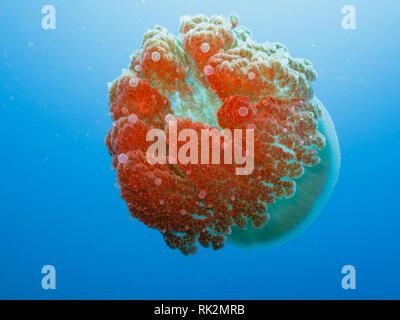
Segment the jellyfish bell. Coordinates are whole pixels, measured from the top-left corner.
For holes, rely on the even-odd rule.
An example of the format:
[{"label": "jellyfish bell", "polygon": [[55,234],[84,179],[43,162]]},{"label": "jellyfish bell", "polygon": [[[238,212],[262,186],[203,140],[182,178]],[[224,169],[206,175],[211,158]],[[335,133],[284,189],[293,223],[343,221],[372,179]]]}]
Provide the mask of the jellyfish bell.
[{"label": "jellyfish bell", "polygon": [[296,180],[296,190],[294,195],[288,199],[277,199],[275,203],[268,206],[268,221],[262,228],[255,228],[251,222],[247,221],[245,228],[240,228],[237,226],[231,226],[232,233],[227,237],[227,242],[236,247],[249,250],[262,250],[267,249],[281,245],[291,240],[306,230],[320,214],[334,189],[339,175],[340,167],[340,149],[337,134],[332,120],[330,115],[324,106],[317,97],[313,97],[313,102],[317,104],[322,113],[318,126],[318,131],[325,136],[326,145],[319,153],[320,160],[319,164],[313,167],[306,167],[302,176]]},{"label": "jellyfish bell", "polygon": [[126,202],[131,215],[149,227],[158,230],[169,248],[179,250],[186,255],[195,254],[199,246],[219,250],[227,243],[240,248],[253,250],[271,248],[290,240],[310,226],[321,211],[336,183],[340,165],[340,150],[334,126],[328,113],[318,98],[314,97],[312,85],[317,75],[310,61],[291,57],[285,46],[278,43],[257,43],[247,28],[238,27],[238,16],[228,18],[198,15],[181,19],[180,39],[159,25],[148,31],[143,38],[142,48],[133,53],[129,70],[123,69],[121,74],[109,88],[110,113],[114,122],[105,139],[121,189],[120,195]]}]

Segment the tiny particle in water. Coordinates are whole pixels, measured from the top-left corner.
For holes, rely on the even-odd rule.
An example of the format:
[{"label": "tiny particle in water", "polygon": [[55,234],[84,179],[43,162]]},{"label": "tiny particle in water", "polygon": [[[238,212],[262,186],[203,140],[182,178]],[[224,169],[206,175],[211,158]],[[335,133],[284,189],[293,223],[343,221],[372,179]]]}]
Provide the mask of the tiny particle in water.
[{"label": "tiny particle in water", "polygon": [[182,209],[181,212],[182,215],[186,215],[186,210],[184,209]]},{"label": "tiny particle in water", "polygon": [[158,186],[162,184],[162,179],[158,178],[156,179],[155,180],[155,184]]},{"label": "tiny particle in water", "polygon": [[108,89],[111,89],[112,85],[111,81],[110,83],[109,81],[107,84]]},{"label": "tiny particle in water", "polygon": [[248,78],[251,80],[254,80],[256,76],[253,72],[251,72],[248,74]]},{"label": "tiny particle in water", "polygon": [[135,65],[134,70],[137,72],[141,72],[142,70],[142,69],[141,65],[137,64],[139,65]]}]

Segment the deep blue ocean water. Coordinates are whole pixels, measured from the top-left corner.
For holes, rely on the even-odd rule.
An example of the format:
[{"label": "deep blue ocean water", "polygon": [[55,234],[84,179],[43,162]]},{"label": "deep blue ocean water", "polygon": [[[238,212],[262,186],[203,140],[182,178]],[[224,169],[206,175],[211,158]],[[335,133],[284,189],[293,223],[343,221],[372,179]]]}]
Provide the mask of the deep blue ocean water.
[{"label": "deep blue ocean water", "polygon": [[[396,1],[327,0],[239,1],[146,0],[82,1],[52,0],[19,1],[1,0],[0,5],[0,131],[1,143],[0,200],[0,299],[343,299],[400,298],[400,251],[399,166],[400,110],[398,102],[400,59],[400,3]],[[187,257],[167,247],[159,233],[132,219],[115,186],[115,172],[110,169],[111,159],[104,144],[104,138],[111,124],[108,114],[108,90],[106,84],[120,74],[121,68],[128,66],[130,53],[140,47],[142,34],[157,23],[178,34],[179,16],[200,14],[228,16],[230,12],[239,13],[241,25],[249,26],[257,42],[276,41],[286,44],[292,56],[310,59],[320,76],[314,85],[315,92],[328,109],[335,123],[342,151],[342,167],[337,187],[319,217],[308,230],[289,243],[267,251],[244,251],[228,245],[220,252],[202,248],[197,255]],[[57,290],[44,291],[41,286],[43,265],[54,265],[57,272]],[[48,3],[57,9],[57,30],[43,30],[41,9]],[[343,290],[341,269],[344,265],[353,265],[357,271],[357,290]],[[344,30],[341,25],[343,6],[348,4],[356,8],[357,30]]]}]

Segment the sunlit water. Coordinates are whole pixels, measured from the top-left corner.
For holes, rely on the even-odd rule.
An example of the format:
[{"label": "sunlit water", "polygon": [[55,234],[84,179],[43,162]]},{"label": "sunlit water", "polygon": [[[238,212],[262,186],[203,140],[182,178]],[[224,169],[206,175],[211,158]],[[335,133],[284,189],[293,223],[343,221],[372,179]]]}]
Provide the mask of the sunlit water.
[{"label": "sunlit water", "polygon": [[[398,203],[399,110],[397,100],[400,44],[398,34],[400,5],[393,1],[326,1],[322,4],[316,1],[170,1],[140,0],[94,1],[16,1],[4,0],[0,4],[1,27],[0,66],[0,132],[2,145],[0,183],[1,198],[0,219],[0,298],[85,298],[188,299],[359,298],[400,298],[397,288],[400,284],[399,232],[400,222]],[[320,75],[313,88],[331,114],[338,133],[342,155],[342,166],[337,186],[324,209],[309,229],[293,240],[279,247],[264,251],[244,251],[229,245],[217,252],[202,249],[194,256],[186,257],[166,247],[158,233],[129,218],[129,214],[115,187],[115,173],[110,168],[110,158],[104,145],[104,137],[111,124],[107,106],[108,94],[107,83],[120,74],[121,66],[128,66],[130,53],[140,46],[141,37],[147,29],[159,24],[177,34],[179,16],[190,14],[228,14],[237,11],[242,25],[249,27],[258,41],[277,41],[287,45],[292,56],[310,59]],[[57,269],[57,290],[45,292],[41,286],[41,268],[49,263]],[[357,268],[357,291],[346,291],[341,288],[342,267],[349,264]],[[43,30],[41,8],[50,3],[58,10],[56,30]],[[356,30],[343,30],[341,8],[346,4],[355,5],[357,16]]]}]

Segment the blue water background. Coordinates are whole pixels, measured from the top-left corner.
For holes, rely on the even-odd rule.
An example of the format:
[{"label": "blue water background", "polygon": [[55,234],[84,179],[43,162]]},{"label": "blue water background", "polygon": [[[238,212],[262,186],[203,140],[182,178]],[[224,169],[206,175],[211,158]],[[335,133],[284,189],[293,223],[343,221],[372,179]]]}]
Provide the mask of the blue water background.
[{"label": "blue water background", "polygon": [[[52,0],[22,1],[0,0],[0,165],[0,298],[75,299],[95,298],[106,299],[309,299],[400,298],[400,252],[399,166],[400,110],[398,101],[400,61],[400,3],[396,1],[328,0],[234,1],[150,0],[78,1]],[[265,251],[244,251],[227,245],[221,252],[202,248],[197,255],[187,257],[167,248],[159,233],[129,218],[128,211],[115,186],[115,172],[109,169],[111,160],[104,144],[104,137],[111,124],[107,108],[108,92],[106,84],[120,74],[121,68],[128,66],[130,53],[141,45],[141,37],[146,30],[158,23],[177,35],[179,16],[199,13],[228,15],[231,11],[239,13],[240,24],[249,27],[258,41],[278,41],[288,46],[291,56],[310,59],[320,75],[314,86],[316,95],[322,100],[334,119],[342,150],[342,167],[337,187],[319,218],[306,232],[283,246]],[[57,269],[57,290],[45,292],[41,287],[41,268],[49,263]],[[341,286],[341,267],[350,264],[357,268],[357,291],[344,291]],[[46,31],[41,28],[41,8],[48,3],[57,8],[57,30]],[[354,5],[357,11],[357,30],[343,30],[341,8],[347,4]]]}]

